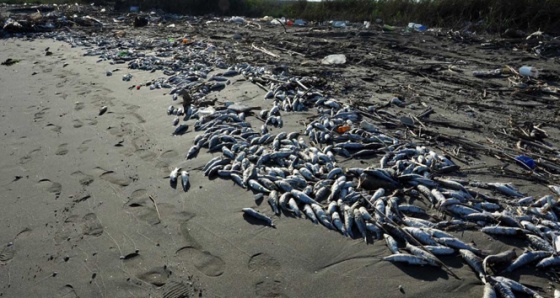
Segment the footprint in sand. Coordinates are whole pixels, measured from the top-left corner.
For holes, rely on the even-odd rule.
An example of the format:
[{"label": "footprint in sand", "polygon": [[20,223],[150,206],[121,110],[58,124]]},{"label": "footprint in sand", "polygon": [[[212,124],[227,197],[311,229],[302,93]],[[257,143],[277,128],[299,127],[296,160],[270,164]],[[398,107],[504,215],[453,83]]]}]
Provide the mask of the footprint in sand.
[{"label": "footprint in sand", "polygon": [[80,102],[76,102],[74,108],[75,111],[79,111],[83,109],[85,105],[83,104],[85,103]]},{"label": "footprint in sand", "polygon": [[221,276],[224,272],[225,266],[225,262],[221,258],[211,254],[207,251],[204,251],[194,247],[183,247],[176,252],[176,255],[182,260],[194,265],[199,271],[208,276],[213,277]]},{"label": "footprint in sand", "polygon": [[134,272],[135,276],[139,279],[143,281],[151,284],[155,286],[160,287],[166,284],[168,279],[171,275],[171,271],[165,266],[160,267],[160,266],[147,270],[147,264],[149,260],[147,260],[140,254],[136,253],[132,253],[123,258],[123,262],[128,272]]},{"label": "footprint in sand", "polygon": [[42,148],[38,148],[31,150],[29,153],[24,156],[20,158],[20,164],[24,164],[32,160],[33,155],[34,155],[40,151],[41,149]]},{"label": "footprint in sand", "polygon": [[179,156],[178,152],[177,152],[173,150],[169,150],[167,151],[166,151],[161,154],[161,158],[170,159],[177,158],[175,157]]},{"label": "footprint in sand", "polygon": [[281,282],[277,280],[272,280],[266,279],[264,280],[256,283],[254,289],[255,287],[255,293],[257,297],[287,297],[286,295],[282,293],[282,290],[283,286]]},{"label": "footprint in sand", "polygon": [[93,170],[94,173],[100,177],[100,178],[113,184],[125,187],[129,185],[132,181],[131,178],[121,175],[118,174],[112,171],[106,170],[99,167],[98,167]]},{"label": "footprint in sand", "polygon": [[88,213],[83,217],[82,222],[82,232],[84,235],[99,236],[103,233],[104,229],[100,222],[95,213]]},{"label": "footprint in sand", "polygon": [[148,224],[153,225],[157,224],[161,222],[154,204],[149,198],[147,190],[143,189],[138,189],[131,193],[129,201],[125,204],[124,208],[133,215],[137,218],[147,222]]},{"label": "footprint in sand", "polygon": [[267,253],[258,253],[250,257],[248,264],[248,269],[252,272],[258,273],[266,277],[258,281],[255,285],[255,294],[259,297],[286,297],[282,292],[283,285],[278,275],[281,268],[281,265],[279,261]]},{"label": "footprint in sand", "polygon": [[194,214],[186,214],[186,218],[180,227],[183,238],[186,240],[187,246],[180,248],[175,254],[182,260],[194,265],[199,271],[210,277],[216,277],[222,275],[225,269],[225,262],[219,257],[214,255],[207,251],[203,250],[201,245],[196,240],[189,231],[188,221],[194,217]]},{"label": "footprint in sand", "polygon": [[156,267],[144,273],[137,275],[138,278],[142,280],[155,286],[160,287],[166,284],[168,279],[171,274],[171,270],[170,272],[166,267]]},{"label": "footprint in sand", "polygon": [[60,227],[55,233],[54,238],[55,243],[63,243],[64,241],[68,241],[74,238],[77,238],[81,236],[81,229],[79,228],[81,219],[78,215],[72,215],[67,217]]},{"label": "footprint in sand", "polygon": [[34,121],[39,121],[43,120],[45,113],[45,111],[49,110],[49,108],[45,108],[41,109],[38,113],[37,111],[34,115]]},{"label": "footprint in sand", "polygon": [[59,133],[61,132],[61,128],[63,127],[50,123],[46,125],[50,130],[54,132]]},{"label": "footprint in sand", "polygon": [[77,178],[79,179],[79,183],[83,186],[87,186],[93,182],[94,180],[93,176],[87,175],[80,171],[76,171],[71,174],[72,176]]},{"label": "footprint in sand", "polygon": [[0,262],[7,262],[14,258],[16,252],[15,247],[16,246],[12,243],[11,243],[4,245],[4,246],[0,252]]},{"label": "footprint in sand", "polygon": [[83,141],[79,147],[77,148],[79,153],[83,153],[87,151],[89,148],[89,146],[87,144],[91,142],[93,140],[89,139],[84,141]]},{"label": "footprint in sand", "polygon": [[97,125],[98,121],[94,119],[87,118],[83,120],[86,120],[88,125],[92,126]]},{"label": "footprint in sand", "polygon": [[75,119],[71,122],[73,123],[73,127],[75,128],[79,128],[83,126],[83,122],[77,119]]},{"label": "footprint in sand", "polygon": [[75,291],[73,286],[69,284],[66,285],[60,288],[57,294],[57,297],[64,298],[77,298],[79,297]]},{"label": "footprint in sand", "polygon": [[132,115],[137,119],[138,123],[140,123],[141,124],[146,122],[146,121],[142,116],[137,113],[131,113],[131,115]]},{"label": "footprint in sand", "polygon": [[142,135],[132,139],[132,143],[136,151],[137,150],[145,149],[146,145],[149,144],[150,140],[148,136]]},{"label": "footprint in sand", "polygon": [[173,281],[169,281],[163,288],[163,298],[180,298],[195,297],[195,295],[192,283],[188,283]]},{"label": "footprint in sand", "polygon": [[42,188],[47,191],[51,193],[60,194],[61,190],[62,187],[60,183],[54,182],[48,179],[40,179],[37,184]]},{"label": "footprint in sand", "polygon": [[156,158],[156,154],[153,152],[143,149],[138,149],[140,150],[136,150],[134,154],[138,155],[142,160],[147,161],[152,161]]},{"label": "footprint in sand", "polygon": [[123,123],[118,127],[109,127],[108,129],[110,134],[118,137],[122,137],[126,135],[131,135],[132,133],[132,125],[129,123]]},{"label": "footprint in sand", "polygon": [[169,162],[160,160],[156,162],[155,167],[159,169],[160,173],[161,176],[164,177],[169,175],[169,170],[170,166]]},{"label": "footprint in sand", "polygon": [[275,273],[280,270],[281,267],[280,262],[273,257],[265,253],[259,253],[252,256],[249,260],[248,265],[248,269],[253,272],[259,272],[269,274]]},{"label": "footprint in sand", "polygon": [[62,143],[64,144],[59,145],[55,153],[56,155],[63,156],[67,154],[68,152],[67,146],[68,144],[66,143]]},{"label": "footprint in sand", "polygon": [[16,245],[18,240],[27,238],[31,233],[33,231],[29,228],[24,228],[23,230],[18,233],[13,241],[5,245],[0,251],[0,262],[7,262],[14,258],[14,257],[16,253]]}]

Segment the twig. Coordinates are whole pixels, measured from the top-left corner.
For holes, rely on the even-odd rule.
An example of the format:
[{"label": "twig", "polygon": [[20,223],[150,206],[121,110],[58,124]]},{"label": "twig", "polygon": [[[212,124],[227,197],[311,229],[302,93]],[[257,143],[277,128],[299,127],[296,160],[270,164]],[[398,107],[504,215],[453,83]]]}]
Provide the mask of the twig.
[{"label": "twig", "polygon": [[161,223],[161,218],[159,210],[156,202],[154,198],[150,195],[149,196],[150,200],[152,201],[155,207],[157,214],[159,222],[157,223]]},{"label": "twig", "polygon": [[271,56],[276,58],[279,56],[263,48],[260,48],[256,46],[253,44],[252,43],[252,47],[257,50],[263,53]]}]

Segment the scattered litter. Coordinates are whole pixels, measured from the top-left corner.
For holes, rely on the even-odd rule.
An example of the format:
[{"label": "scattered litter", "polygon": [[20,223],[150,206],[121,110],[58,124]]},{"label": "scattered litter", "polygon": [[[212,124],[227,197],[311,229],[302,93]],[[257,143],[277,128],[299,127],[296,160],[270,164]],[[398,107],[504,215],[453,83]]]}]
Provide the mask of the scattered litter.
[{"label": "scattered litter", "polygon": [[346,56],[343,54],[332,54],[334,55],[329,55],[324,58],[323,59],[320,63],[328,65],[333,64],[345,64],[346,62]]},{"label": "scattered litter", "polygon": [[537,78],[539,73],[537,69],[534,67],[527,66],[523,66],[519,68],[519,74],[523,76]]}]

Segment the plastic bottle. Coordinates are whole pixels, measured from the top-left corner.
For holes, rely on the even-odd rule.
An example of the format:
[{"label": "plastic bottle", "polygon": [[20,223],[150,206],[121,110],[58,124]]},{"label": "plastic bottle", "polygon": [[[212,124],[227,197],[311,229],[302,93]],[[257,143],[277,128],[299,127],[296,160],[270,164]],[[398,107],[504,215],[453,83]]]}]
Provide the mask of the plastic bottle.
[{"label": "plastic bottle", "polygon": [[422,32],[427,30],[427,27],[423,25],[414,23],[412,23],[412,22],[408,24],[408,28],[412,29],[419,32]]},{"label": "plastic bottle", "polygon": [[519,73],[523,76],[525,76],[537,78],[538,76],[538,70],[534,67],[527,66],[523,66],[519,68]]}]

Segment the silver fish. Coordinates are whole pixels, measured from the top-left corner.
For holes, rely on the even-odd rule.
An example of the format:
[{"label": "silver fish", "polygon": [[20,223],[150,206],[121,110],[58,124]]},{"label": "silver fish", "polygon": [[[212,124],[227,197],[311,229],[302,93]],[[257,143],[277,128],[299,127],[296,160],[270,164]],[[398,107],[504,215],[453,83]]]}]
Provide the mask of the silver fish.
[{"label": "silver fish", "polygon": [[501,276],[494,276],[493,279],[500,283],[501,283],[507,286],[513,290],[519,292],[523,292],[535,298],[541,297],[542,298],[537,292],[529,288],[518,282],[508,278]]},{"label": "silver fish", "polygon": [[315,215],[313,210],[309,204],[305,204],[303,209],[305,214],[314,224],[318,224],[318,221],[316,216]]},{"label": "silver fish", "polygon": [[464,249],[460,249],[459,252],[464,261],[471,267],[483,282],[486,282],[486,277],[485,279],[486,274],[483,268],[483,264],[482,259],[469,250]]},{"label": "silver fish", "polygon": [[181,168],[176,167],[175,169],[171,171],[169,176],[171,184],[172,183],[176,183],[177,181],[178,176],[180,169]]},{"label": "silver fish", "polygon": [[406,243],[405,249],[407,250],[414,255],[421,257],[426,261],[428,265],[434,266],[437,267],[441,267],[441,263],[439,259],[431,253],[427,251],[421,249],[408,243]]},{"label": "silver fish", "polygon": [[271,218],[251,208],[243,208],[242,211],[249,216],[266,222],[269,226],[274,227],[275,227]]},{"label": "silver fish", "polygon": [[344,236],[348,237],[349,236],[344,225],[341,220],[339,213],[335,211],[331,215],[332,219],[332,223],[337,230],[341,232]]},{"label": "silver fish", "polygon": [[362,214],[358,209],[354,209],[354,220],[362,237],[367,244],[367,231],[365,222],[362,216]]},{"label": "silver fish", "polygon": [[278,199],[278,193],[276,190],[272,190],[269,195],[267,200],[272,209],[274,213],[274,214],[279,215],[280,213]]},{"label": "silver fish", "polygon": [[394,254],[398,254],[400,253],[398,247],[398,245],[395,239],[391,236],[387,234],[383,234],[386,244],[390,251]]},{"label": "silver fish", "polygon": [[517,255],[514,249],[512,249],[497,254],[486,256],[483,261],[483,269],[486,274],[490,274],[491,267],[493,264],[500,263],[508,263],[515,259]]},{"label": "silver fish", "polygon": [[560,256],[554,255],[551,256],[546,258],[545,258],[538,262],[536,266],[538,268],[545,268],[553,266],[560,266]]},{"label": "silver fish", "polygon": [[330,222],[325,212],[320,205],[316,204],[311,204],[311,206],[316,215],[318,220],[326,227],[333,230],[335,229]]},{"label": "silver fish", "polygon": [[430,245],[424,245],[423,248],[435,255],[451,255],[455,253],[455,249],[444,246],[438,245],[434,246]]},{"label": "silver fish", "polygon": [[181,170],[181,177],[183,190],[186,192],[188,190],[189,180],[189,176],[188,172],[183,170],[182,172]]},{"label": "silver fish", "polygon": [[414,255],[398,253],[387,257],[384,257],[383,260],[391,262],[403,263],[407,263],[411,265],[428,265],[428,261],[425,258]]},{"label": "silver fish", "polygon": [[524,253],[514,260],[503,272],[511,272],[519,268],[520,267],[532,262],[540,260],[550,256],[552,252],[546,251],[529,251]]},{"label": "silver fish", "polygon": [[255,180],[253,179],[249,179],[248,183],[249,187],[255,191],[260,192],[266,193],[270,193],[271,191],[263,186]]},{"label": "silver fish", "polygon": [[301,202],[305,204],[314,204],[318,205],[318,202],[317,202],[305,193],[295,189],[292,189],[290,192],[293,196]]},{"label": "silver fish", "polygon": [[301,212],[297,203],[294,199],[295,198],[290,198],[288,201],[288,205],[290,209],[294,214],[296,217],[300,217],[302,216]]}]

